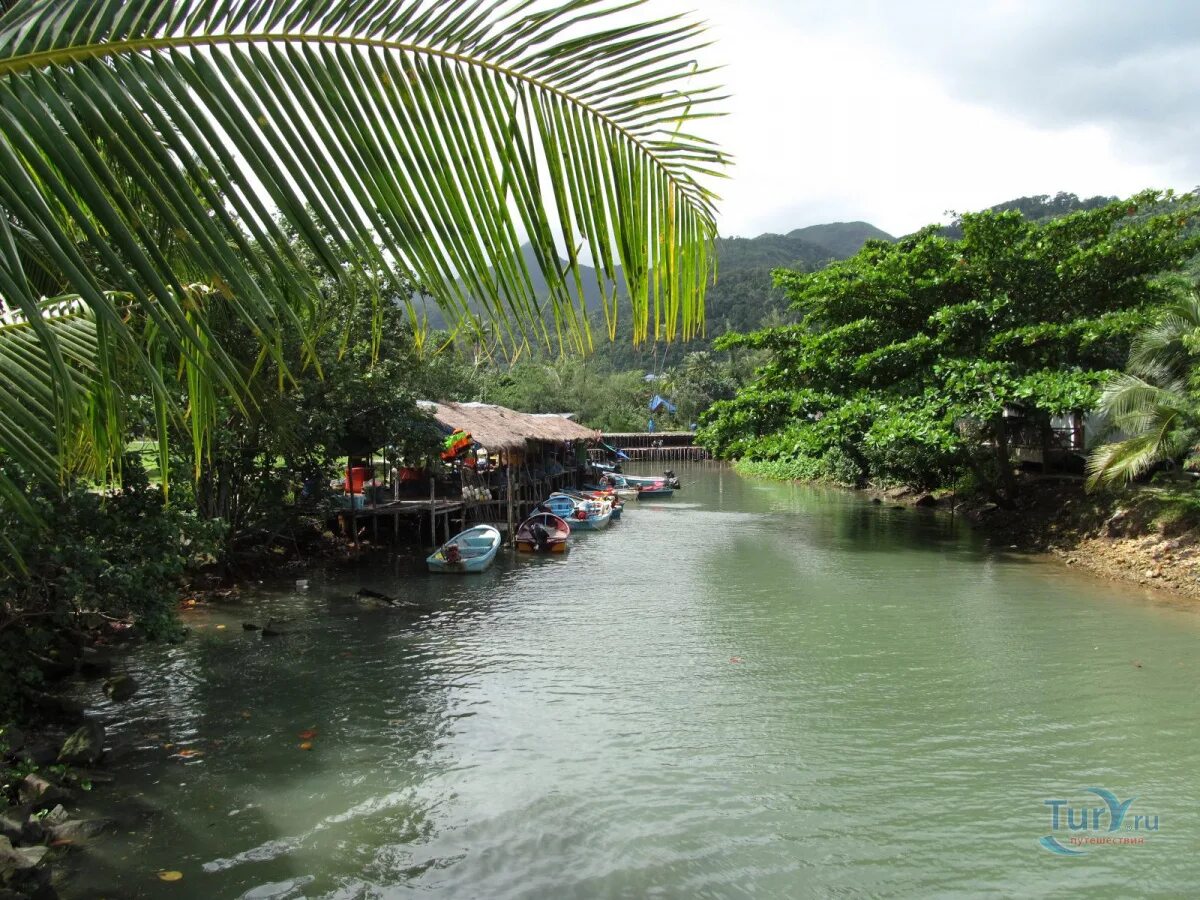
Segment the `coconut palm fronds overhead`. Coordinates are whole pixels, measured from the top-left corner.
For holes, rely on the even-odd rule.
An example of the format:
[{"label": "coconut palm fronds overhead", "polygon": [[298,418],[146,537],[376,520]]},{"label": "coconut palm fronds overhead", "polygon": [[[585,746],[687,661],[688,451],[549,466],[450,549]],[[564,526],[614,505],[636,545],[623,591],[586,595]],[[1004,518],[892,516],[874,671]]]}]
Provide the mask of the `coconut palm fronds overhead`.
[{"label": "coconut palm fronds overhead", "polygon": [[[715,196],[707,185],[726,163],[721,151],[694,133],[720,98],[695,59],[706,40],[701,26],[678,18],[652,19],[653,4],[575,0],[547,3],[482,0],[20,0],[0,17],[0,303],[34,323],[48,284],[81,298],[102,342],[146,354],[143,337],[151,332],[218,384],[237,392],[245,369],[216,340],[184,285],[197,281],[213,288],[269,349],[300,328],[312,286],[288,235],[298,234],[334,274],[350,261],[411,271],[454,321],[491,319],[516,340],[532,333],[549,345],[586,347],[591,338],[582,315],[581,259],[593,263],[603,284],[611,329],[618,311],[610,281],[623,281],[637,338],[690,336],[702,328],[704,285],[711,278]],[[81,387],[53,329],[32,323],[50,379],[54,422],[68,428]],[[541,308],[519,247],[529,240],[550,290],[549,309]],[[17,442],[4,438],[3,451],[30,465],[41,464]],[[99,382],[114,378],[102,351]]]}]

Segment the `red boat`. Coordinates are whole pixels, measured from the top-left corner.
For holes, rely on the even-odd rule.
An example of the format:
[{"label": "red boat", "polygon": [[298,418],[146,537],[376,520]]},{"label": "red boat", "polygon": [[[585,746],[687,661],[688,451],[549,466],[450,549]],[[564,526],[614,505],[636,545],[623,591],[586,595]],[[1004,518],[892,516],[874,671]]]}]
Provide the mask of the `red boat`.
[{"label": "red boat", "polygon": [[567,548],[567,540],[571,532],[570,526],[563,518],[548,512],[539,512],[532,515],[519,525],[516,536],[516,549],[521,552],[564,553]]}]

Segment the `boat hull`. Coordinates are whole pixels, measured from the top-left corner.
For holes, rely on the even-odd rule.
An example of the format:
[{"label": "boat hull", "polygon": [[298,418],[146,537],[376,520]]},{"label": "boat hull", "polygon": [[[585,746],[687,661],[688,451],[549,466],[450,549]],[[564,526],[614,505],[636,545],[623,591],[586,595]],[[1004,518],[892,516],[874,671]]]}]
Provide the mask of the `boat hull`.
[{"label": "boat hull", "polygon": [[534,541],[518,539],[515,544],[517,550],[524,553],[563,554],[567,552],[568,548],[568,543],[566,539],[553,540],[544,546],[540,547]]},{"label": "boat hull", "polygon": [[578,519],[572,518],[570,522],[573,530],[601,530],[608,527],[612,519],[611,510],[598,515],[590,516],[584,519]]}]

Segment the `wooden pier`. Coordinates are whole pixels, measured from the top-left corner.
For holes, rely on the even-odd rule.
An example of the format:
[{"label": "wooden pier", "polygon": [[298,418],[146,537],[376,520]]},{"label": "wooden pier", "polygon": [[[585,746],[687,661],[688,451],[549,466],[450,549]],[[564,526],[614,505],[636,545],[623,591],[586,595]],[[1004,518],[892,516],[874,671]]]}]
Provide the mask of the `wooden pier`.
[{"label": "wooden pier", "polygon": [[[426,546],[438,546],[456,533],[472,525],[491,524],[507,536],[511,530],[509,523],[520,522],[551,493],[566,488],[578,488],[586,479],[586,469],[566,469],[558,473],[538,476],[519,463],[512,467],[512,503],[508,496],[508,470],[493,471],[483,478],[470,469],[461,473],[462,484],[450,484],[430,478],[428,499],[408,499],[368,500],[360,507],[343,509],[339,512],[343,533],[356,538],[367,529],[373,544],[390,537],[393,542],[398,541],[403,521],[410,531],[414,525],[419,538]],[[492,495],[485,499],[479,496],[485,488]]]},{"label": "wooden pier", "polygon": [[[708,450],[695,445],[695,433],[690,432],[654,432],[608,433],[603,436],[603,442],[620,450],[632,460],[643,461],[704,461],[712,458]],[[590,448],[588,457],[594,461],[608,461],[609,453],[602,448]]]}]

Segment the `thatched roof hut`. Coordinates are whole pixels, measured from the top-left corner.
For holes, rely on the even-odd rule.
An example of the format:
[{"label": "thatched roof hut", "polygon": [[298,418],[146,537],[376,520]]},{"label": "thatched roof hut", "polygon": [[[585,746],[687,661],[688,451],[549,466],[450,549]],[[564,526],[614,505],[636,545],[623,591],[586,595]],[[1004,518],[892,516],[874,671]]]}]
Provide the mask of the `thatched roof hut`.
[{"label": "thatched roof hut", "polygon": [[421,400],[420,406],[431,414],[438,424],[449,432],[460,430],[469,432],[475,441],[490,451],[523,451],[527,442],[558,444],[576,441],[590,441],[599,438],[599,432],[587,428],[561,415],[521,413],[501,406],[479,403],[435,403]]}]

